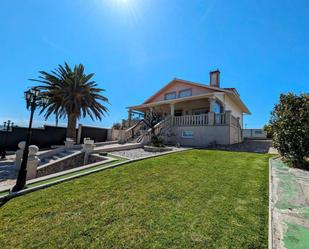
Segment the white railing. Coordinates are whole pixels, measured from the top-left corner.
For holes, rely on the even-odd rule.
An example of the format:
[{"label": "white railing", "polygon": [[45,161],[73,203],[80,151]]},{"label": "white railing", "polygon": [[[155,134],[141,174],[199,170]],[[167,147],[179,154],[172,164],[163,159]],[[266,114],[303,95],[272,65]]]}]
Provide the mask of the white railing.
[{"label": "white railing", "polygon": [[225,113],[215,113],[215,116],[214,121],[215,125],[222,125],[226,124],[226,118]]},{"label": "white railing", "polygon": [[178,116],[174,116],[173,119],[173,123],[172,121],[173,126],[199,126],[208,125],[208,114],[203,114],[201,115],[192,115]]},{"label": "white railing", "polygon": [[175,126],[198,126],[217,125],[226,125],[231,124],[237,126],[238,126],[238,122],[237,118],[236,118],[230,114],[226,113],[210,113],[206,114],[198,115],[194,115],[174,116],[172,119],[172,125]]}]

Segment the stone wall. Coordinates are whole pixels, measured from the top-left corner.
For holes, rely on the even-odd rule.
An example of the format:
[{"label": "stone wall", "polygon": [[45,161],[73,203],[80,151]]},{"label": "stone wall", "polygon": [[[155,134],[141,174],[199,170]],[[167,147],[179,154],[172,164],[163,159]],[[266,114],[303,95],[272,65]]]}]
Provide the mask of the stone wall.
[{"label": "stone wall", "polygon": [[[35,177],[40,177],[48,175],[75,168],[82,166],[83,166],[84,158],[84,153],[77,153],[54,162],[49,163],[45,165],[39,166],[37,172],[37,176]],[[90,155],[89,154],[88,163],[89,164],[95,163],[98,162],[103,161],[107,158],[94,154]]]}]

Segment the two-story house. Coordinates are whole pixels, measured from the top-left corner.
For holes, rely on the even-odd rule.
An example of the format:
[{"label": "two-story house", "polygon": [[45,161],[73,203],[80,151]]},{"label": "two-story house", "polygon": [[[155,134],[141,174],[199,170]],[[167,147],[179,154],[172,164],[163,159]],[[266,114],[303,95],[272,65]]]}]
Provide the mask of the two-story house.
[{"label": "two-story house", "polygon": [[243,115],[251,113],[241,99],[239,94],[235,88],[224,88],[220,87],[220,70],[210,72],[210,83],[207,85],[179,79],[174,79],[140,105],[132,106],[128,107],[129,116],[128,121],[130,125],[133,125],[132,116],[136,112],[144,114],[150,111],[154,111],[161,114],[167,120],[169,120],[169,125],[173,135],[165,138],[166,142],[171,143],[178,143],[185,146],[206,146],[211,143],[224,144],[230,144],[242,142]]}]

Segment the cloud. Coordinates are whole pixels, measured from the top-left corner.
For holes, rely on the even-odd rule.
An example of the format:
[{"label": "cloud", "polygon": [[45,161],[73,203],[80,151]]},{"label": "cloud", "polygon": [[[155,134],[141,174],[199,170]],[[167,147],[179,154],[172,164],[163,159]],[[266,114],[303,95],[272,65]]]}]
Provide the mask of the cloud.
[{"label": "cloud", "polygon": [[43,36],[42,41],[50,47],[56,50],[64,52],[62,51],[66,51],[66,49],[53,41],[45,37],[44,38]]},{"label": "cloud", "polygon": [[214,8],[218,0],[213,0],[209,1],[209,4],[206,9],[204,13],[200,19],[200,22],[204,22],[207,18],[210,13]]}]

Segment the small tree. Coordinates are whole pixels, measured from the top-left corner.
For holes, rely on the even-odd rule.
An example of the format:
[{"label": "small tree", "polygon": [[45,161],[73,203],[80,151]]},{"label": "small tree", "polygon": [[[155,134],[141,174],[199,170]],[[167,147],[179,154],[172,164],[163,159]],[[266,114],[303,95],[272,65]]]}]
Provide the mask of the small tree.
[{"label": "small tree", "polygon": [[269,139],[273,138],[273,134],[272,125],[270,124],[265,124],[263,128],[263,130],[266,134],[267,138],[271,138]]},{"label": "small tree", "polygon": [[309,165],[308,161],[309,153],[309,94],[301,94],[300,96],[290,93],[288,94],[280,94],[280,102],[275,107],[271,114],[271,118],[270,123],[273,134],[273,139],[274,145],[282,156],[284,156],[288,163],[292,166],[309,170]]}]

